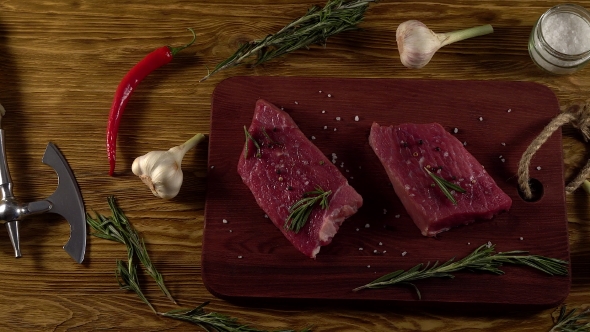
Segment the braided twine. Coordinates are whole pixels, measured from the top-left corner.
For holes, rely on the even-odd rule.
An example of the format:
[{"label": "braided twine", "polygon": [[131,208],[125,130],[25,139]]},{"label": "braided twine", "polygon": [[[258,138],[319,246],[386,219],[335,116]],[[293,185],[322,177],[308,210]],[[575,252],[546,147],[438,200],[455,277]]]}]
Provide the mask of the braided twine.
[{"label": "braided twine", "polygon": [[[564,125],[570,123],[582,132],[583,138],[587,143],[590,139],[590,100],[580,104],[573,104],[562,108],[562,112],[552,120],[534,140],[523,154],[519,163],[518,174],[518,183],[520,188],[526,199],[532,199],[532,193],[529,182],[529,169],[531,161],[534,155],[554,132]],[[566,193],[569,194],[576,190],[590,175],[590,159],[576,177],[565,188]]]}]

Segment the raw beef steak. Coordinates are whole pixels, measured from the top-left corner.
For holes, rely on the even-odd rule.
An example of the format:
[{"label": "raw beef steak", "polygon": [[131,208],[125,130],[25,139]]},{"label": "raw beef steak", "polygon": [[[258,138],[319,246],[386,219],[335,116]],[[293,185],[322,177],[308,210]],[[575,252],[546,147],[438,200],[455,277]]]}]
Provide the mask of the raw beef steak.
[{"label": "raw beef steak", "polygon": [[[437,123],[427,124],[404,124],[386,127],[373,122],[370,134],[369,143],[381,161],[397,194],[411,218],[425,236],[432,236],[456,226],[470,223],[477,219],[490,219],[495,215],[510,208],[513,201],[496,184],[483,167],[464,147],[462,143]],[[456,205],[446,196],[424,168],[428,169],[435,175],[445,180],[458,185],[466,191],[465,193],[450,191],[456,201]]]},{"label": "raw beef steak", "polygon": [[[259,205],[290,242],[300,251],[314,259],[322,246],[329,244],[344,220],[355,213],[362,204],[362,198],[348,183],[346,179],[316,146],[302,133],[289,115],[275,106],[263,100],[257,100],[253,120],[248,131],[251,136],[246,142],[238,163],[238,171],[243,181],[250,189]],[[318,203],[314,206],[306,224],[297,233],[283,227],[290,213],[288,208],[304,197],[305,193],[313,191],[318,187],[331,193],[328,197],[329,207],[323,210]]]}]

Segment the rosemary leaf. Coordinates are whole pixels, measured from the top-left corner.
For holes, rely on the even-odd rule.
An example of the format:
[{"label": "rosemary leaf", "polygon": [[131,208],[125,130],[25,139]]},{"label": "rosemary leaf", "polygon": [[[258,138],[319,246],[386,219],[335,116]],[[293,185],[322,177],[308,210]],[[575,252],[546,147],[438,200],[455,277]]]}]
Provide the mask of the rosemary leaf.
[{"label": "rosemary leaf", "polygon": [[452,190],[462,193],[466,192],[463,188],[456,184],[450,182],[440,177],[439,177],[433,173],[425,167],[424,168],[427,173],[434,181],[441,190],[445,195],[453,204],[453,205],[457,205],[457,203],[455,199],[449,189]]},{"label": "rosemary leaf", "polygon": [[[158,313],[162,316],[185,321],[198,325],[207,331],[226,332],[265,332],[267,331],[249,327],[250,326],[239,324],[236,318],[229,317],[224,315],[212,312],[205,312],[203,308],[210,303],[206,302],[191,310],[183,309],[178,309],[163,313]],[[295,330],[282,330],[279,332],[295,332]],[[308,327],[301,332],[311,331]]]},{"label": "rosemary leaf", "polygon": [[248,157],[248,141],[251,140],[257,149],[256,157],[259,158],[261,157],[261,148],[259,144],[252,136],[248,131],[246,127],[247,126],[244,126],[244,130],[246,138],[245,146],[244,151],[244,159],[247,159]]},{"label": "rosemary leaf", "polygon": [[[108,197],[108,204],[112,214],[111,218],[96,213],[96,220],[87,214],[87,222],[91,228],[95,231],[92,235],[101,238],[125,244],[128,256],[128,275],[131,276],[138,274],[135,270],[137,265],[133,263],[135,256],[148,273],[156,282],[159,287],[166,297],[176,304],[176,302],[166,287],[162,276],[157,270],[151,261],[147,249],[143,240],[123,212],[117,205],[114,196]],[[131,290],[137,293],[141,299],[143,294],[138,293],[137,290],[141,291],[137,282],[137,287],[129,285]],[[129,278],[120,278],[123,280],[134,280]]]},{"label": "rosemary leaf", "polygon": [[325,46],[325,42],[329,37],[344,31],[359,29],[356,27],[363,19],[370,2],[376,2],[376,0],[329,0],[323,8],[316,6],[311,7],[306,14],[285,26],[279,31],[260,40],[254,40],[240,46],[234,54],[221,62],[200,81],[204,81],[219,71],[239,65],[252,56],[257,56],[252,65],[258,65],[301,48],[307,48],[311,45],[318,44]]},{"label": "rosemary leaf", "polygon": [[590,331],[590,308],[584,310],[577,314],[576,313],[577,309],[573,309],[567,313],[566,305],[562,305],[559,316],[549,332],[586,332]]},{"label": "rosemary leaf", "polygon": [[138,278],[137,273],[137,267],[129,263],[120,260],[116,260],[117,268],[115,271],[117,280],[121,289],[135,292],[142,301],[147,304],[154,313],[158,313],[144,295],[140,287]]},{"label": "rosemary leaf", "polygon": [[327,209],[329,205],[328,200],[328,196],[333,192],[329,191],[325,191],[319,186],[313,191],[305,193],[303,198],[293,204],[289,209],[290,213],[284,225],[285,229],[293,231],[297,233],[305,226],[315,205],[319,202],[322,209]]},{"label": "rosemary leaf", "polygon": [[536,255],[527,255],[527,251],[513,251],[501,253],[496,253],[493,244],[489,243],[481,246],[462,259],[457,261],[453,258],[442,264],[437,261],[431,267],[429,262],[425,265],[419,264],[406,271],[400,270],[385,275],[365,285],[353,289],[353,291],[370,288],[381,288],[398,285],[409,285],[414,287],[417,293],[419,299],[421,299],[421,295],[416,286],[410,283],[410,281],[431,278],[454,278],[454,273],[463,270],[474,272],[486,272],[500,275],[505,273],[499,268],[504,264],[520,265],[530,267],[551,275],[558,275],[563,276],[568,274],[567,261]]}]

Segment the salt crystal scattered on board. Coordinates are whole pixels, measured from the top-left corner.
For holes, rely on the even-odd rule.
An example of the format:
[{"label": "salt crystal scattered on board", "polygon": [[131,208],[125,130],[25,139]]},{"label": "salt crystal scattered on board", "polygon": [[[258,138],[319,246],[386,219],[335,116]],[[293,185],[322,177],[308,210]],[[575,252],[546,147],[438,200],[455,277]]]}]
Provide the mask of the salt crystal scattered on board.
[{"label": "salt crystal scattered on board", "polygon": [[358,122],[360,119],[358,115],[356,116],[355,116],[354,120]]},{"label": "salt crystal scattered on board", "polygon": [[315,136],[311,136],[311,139],[314,140],[317,138]]},{"label": "salt crystal scattered on board", "polygon": [[229,222],[225,219],[224,219],[221,221],[225,224],[226,224]]},{"label": "salt crystal scattered on board", "polygon": [[459,128],[454,128],[454,133],[457,134],[459,130],[457,129]]},{"label": "salt crystal scattered on board", "polygon": [[215,165],[214,167],[213,165],[209,168],[214,169]]},{"label": "salt crystal scattered on board", "polygon": [[370,228],[370,224],[367,223],[365,226],[365,228]]},{"label": "salt crystal scattered on board", "polygon": [[518,238],[522,241],[523,239],[523,237]]},{"label": "salt crystal scattered on board", "polygon": [[244,257],[240,255],[236,257],[239,259],[242,259]]},{"label": "salt crystal scattered on board", "polygon": [[342,120],[341,119],[341,117],[336,117],[335,119],[338,121]]},{"label": "salt crystal scattered on board", "polygon": [[405,251],[401,253],[401,256],[404,256],[408,253]]},{"label": "salt crystal scattered on board", "polygon": [[381,242],[379,242],[379,245],[382,246],[384,244]]},{"label": "salt crystal scattered on board", "polygon": [[387,209],[383,209],[383,214],[387,214]]},{"label": "salt crystal scattered on board", "polygon": [[330,94],[327,95],[329,98],[333,96]]},{"label": "salt crystal scattered on board", "polygon": [[479,117],[479,121],[483,121],[483,117]]},{"label": "salt crystal scattered on board", "polygon": [[506,146],[506,143],[502,142],[501,144],[502,146]]},{"label": "salt crystal scattered on board", "polygon": [[363,251],[363,248],[361,247],[360,246],[358,250],[360,251]]},{"label": "salt crystal scattered on board", "polygon": [[325,131],[328,127],[329,126],[324,126],[323,128]]},{"label": "salt crystal scattered on board", "polygon": [[510,109],[508,109],[507,112],[509,113],[513,110]]},{"label": "salt crystal scattered on board", "polygon": [[337,128],[334,128],[334,131],[337,131]]},{"label": "salt crystal scattered on board", "polygon": [[400,216],[401,215],[397,214],[396,213],[395,218],[400,218]]},{"label": "salt crystal scattered on board", "polygon": [[467,146],[467,142],[465,140],[463,143],[464,146]]},{"label": "salt crystal scattered on board", "polygon": [[536,168],[537,170],[541,170],[542,169],[541,166],[537,166]]},{"label": "salt crystal scattered on board", "polygon": [[322,110],[322,113],[325,114],[327,112],[324,110]]}]

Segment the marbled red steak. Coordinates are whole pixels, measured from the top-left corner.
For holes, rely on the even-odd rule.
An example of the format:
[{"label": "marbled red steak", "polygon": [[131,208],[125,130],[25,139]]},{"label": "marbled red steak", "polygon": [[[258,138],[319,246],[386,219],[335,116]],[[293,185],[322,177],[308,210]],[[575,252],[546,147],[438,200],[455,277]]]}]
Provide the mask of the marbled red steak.
[{"label": "marbled red steak", "polygon": [[[239,159],[238,171],[243,181],[250,189],[259,205],[288,240],[300,251],[311,258],[315,258],[321,247],[330,243],[344,220],[355,213],[362,204],[362,198],[348,183],[346,179],[316,146],[303,134],[290,116],[270,103],[263,100],[258,100],[255,107],[254,117],[248,131],[252,137],[260,146],[260,156],[257,156],[257,148],[252,140],[248,139]],[[289,208],[303,197],[304,193],[313,191],[319,186],[325,191],[331,191],[328,209],[323,209],[317,204],[313,209],[307,223],[298,233],[283,228],[289,213]]]},{"label": "marbled red steak", "polygon": [[[386,127],[373,122],[370,134],[369,143],[381,161],[397,194],[411,218],[425,236],[432,236],[456,226],[470,223],[477,219],[489,219],[501,212],[509,210],[513,201],[501,190],[479,162],[466,150],[462,143],[437,123],[427,124],[404,124]],[[458,203],[454,206],[424,169],[428,168],[436,175],[450,182],[460,185],[466,193],[451,192]]]}]

